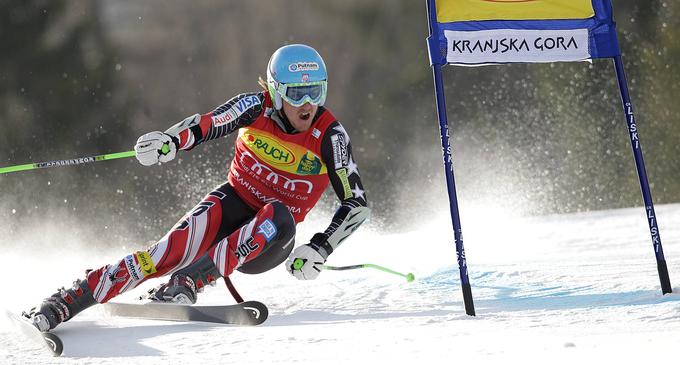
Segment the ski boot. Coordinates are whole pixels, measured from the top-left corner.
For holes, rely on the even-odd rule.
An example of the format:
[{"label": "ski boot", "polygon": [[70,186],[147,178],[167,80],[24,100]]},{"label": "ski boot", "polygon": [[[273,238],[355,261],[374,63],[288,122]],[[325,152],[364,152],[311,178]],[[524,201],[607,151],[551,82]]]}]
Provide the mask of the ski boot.
[{"label": "ski boot", "polygon": [[198,260],[186,267],[173,274],[169,282],[161,285],[149,291],[148,299],[161,302],[170,302],[189,305],[197,303],[197,294],[203,291],[205,285],[216,286],[216,280],[221,276],[214,263],[210,257],[206,254]]},{"label": "ski boot", "polygon": [[88,285],[87,281],[83,280],[76,280],[73,284],[72,288],[67,290],[63,288],[59,289],[56,293],[43,301],[39,307],[32,308],[29,313],[24,312],[22,315],[30,320],[36,328],[42,332],[46,332],[54,328],[61,323],[67,321],[85,309],[97,303]]}]

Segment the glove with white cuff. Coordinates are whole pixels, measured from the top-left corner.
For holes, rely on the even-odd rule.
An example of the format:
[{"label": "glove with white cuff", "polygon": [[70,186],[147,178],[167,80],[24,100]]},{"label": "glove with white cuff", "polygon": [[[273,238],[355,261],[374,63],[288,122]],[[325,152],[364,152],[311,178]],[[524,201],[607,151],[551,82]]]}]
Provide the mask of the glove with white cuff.
[{"label": "glove with white cuff", "polygon": [[136,157],[141,164],[145,166],[150,166],[154,164],[169,162],[175,157],[179,142],[178,142],[177,138],[165,133],[159,131],[155,131],[143,135],[138,140],[135,146]]},{"label": "glove with white cuff", "polygon": [[286,263],[286,267],[289,273],[299,280],[313,280],[317,278],[321,271],[324,263],[325,263],[329,253],[314,241],[324,237],[322,234],[317,233],[312,239],[312,242],[298,247],[291,253]]}]

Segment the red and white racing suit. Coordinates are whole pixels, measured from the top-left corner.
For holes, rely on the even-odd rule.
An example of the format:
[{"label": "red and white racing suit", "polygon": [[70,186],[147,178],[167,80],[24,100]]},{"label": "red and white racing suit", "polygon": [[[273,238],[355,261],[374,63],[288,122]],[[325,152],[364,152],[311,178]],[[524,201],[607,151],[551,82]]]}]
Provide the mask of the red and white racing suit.
[{"label": "red and white racing suit", "polygon": [[[119,294],[135,287],[147,279],[170,274],[191,264],[206,254],[211,258],[221,275],[226,277],[236,269],[248,273],[259,273],[274,267],[286,259],[294,245],[295,224],[301,222],[318,201],[330,182],[341,203],[327,229],[314,236],[316,240],[322,240],[334,234],[353,208],[366,206],[367,202],[347,132],[327,109],[319,107],[310,129],[297,133],[282,113],[275,110],[267,92],[239,94],[210,113],[190,116],[165,132],[175,137],[179,150],[190,150],[203,142],[227,135],[238,130],[234,158],[231,162],[226,183],[210,193],[175,225],[172,230],[147,250],[133,253],[114,263],[89,272],[86,281],[97,302],[104,303]],[[267,251],[275,243],[277,248]]]}]

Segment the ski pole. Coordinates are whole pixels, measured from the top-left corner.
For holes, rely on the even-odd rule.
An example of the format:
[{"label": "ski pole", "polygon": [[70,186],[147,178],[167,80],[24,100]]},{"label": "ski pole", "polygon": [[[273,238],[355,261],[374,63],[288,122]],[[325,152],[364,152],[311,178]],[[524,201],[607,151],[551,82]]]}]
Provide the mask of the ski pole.
[{"label": "ski pole", "polygon": [[325,265],[321,266],[326,270],[332,270],[339,271],[356,269],[365,268],[371,268],[379,270],[388,273],[404,277],[408,282],[412,282],[415,278],[413,273],[403,274],[381,266],[373,264],[358,264],[360,265],[341,266],[341,267]]},{"label": "ski pole", "polygon": [[[387,268],[378,265],[372,264],[357,264],[359,265],[341,266],[334,266],[324,265],[321,267],[325,270],[341,271],[365,268],[371,268],[379,270],[388,273],[400,276],[406,278],[408,282],[412,282],[415,278],[413,273],[403,274]],[[293,266],[295,270],[300,269],[304,265],[304,261],[299,258],[294,261]]]},{"label": "ski pole", "polygon": [[134,151],[129,151],[116,153],[71,159],[25,164],[0,168],[0,174],[22,171],[61,166],[77,165],[99,161],[110,160],[115,159],[132,157],[136,156],[136,152]]}]

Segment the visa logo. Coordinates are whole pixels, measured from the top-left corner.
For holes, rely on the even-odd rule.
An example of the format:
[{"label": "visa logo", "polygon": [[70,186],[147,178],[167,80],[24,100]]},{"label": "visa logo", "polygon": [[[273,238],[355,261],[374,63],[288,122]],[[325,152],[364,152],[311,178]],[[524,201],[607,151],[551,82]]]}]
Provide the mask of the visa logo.
[{"label": "visa logo", "polygon": [[252,95],[243,98],[239,100],[229,109],[221,114],[212,116],[213,124],[216,127],[224,125],[231,122],[239,117],[246,111],[255,105],[261,104],[260,100],[256,95]]},{"label": "visa logo", "polygon": [[260,104],[260,100],[257,96],[253,95],[244,98],[240,100],[239,101],[232,109],[236,109],[237,113],[239,116],[246,110],[255,105]]}]

